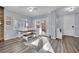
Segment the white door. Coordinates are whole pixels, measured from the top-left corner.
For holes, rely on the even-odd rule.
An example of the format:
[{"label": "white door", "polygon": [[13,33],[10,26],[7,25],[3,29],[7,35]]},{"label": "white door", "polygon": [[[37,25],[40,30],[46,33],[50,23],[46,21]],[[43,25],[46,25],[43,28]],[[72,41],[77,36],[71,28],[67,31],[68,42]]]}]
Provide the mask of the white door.
[{"label": "white door", "polygon": [[74,23],[75,19],[75,16],[73,15],[65,15],[63,21],[64,19],[63,23],[64,21],[63,25],[64,23],[64,35],[74,36],[74,33],[75,29],[74,31],[75,21]]}]

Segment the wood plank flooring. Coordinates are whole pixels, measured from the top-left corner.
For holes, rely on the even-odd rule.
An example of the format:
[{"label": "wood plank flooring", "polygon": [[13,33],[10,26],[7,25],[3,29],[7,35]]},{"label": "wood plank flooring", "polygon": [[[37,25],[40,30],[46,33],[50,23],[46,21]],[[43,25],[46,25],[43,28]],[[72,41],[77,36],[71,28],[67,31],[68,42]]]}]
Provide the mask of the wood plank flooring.
[{"label": "wood plank flooring", "polygon": [[52,42],[51,43],[54,50],[54,52],[59,53],[79,53],[79,38],[72,37],[66,36],[64,36],[63,39],[52,40]]},{"label": "wood plank flooring", "polygon": [[0,43],[0,53],[18,53],[29,52],[30,54],[29,50],[32,49],[28,46],[23,44],[25,43],[21,42],[23,41],[17,38],[16,39],[12,39],[4,41],[5,42]]},{"label": "wood plank flooring", "polygon": [[[55,39],[51,40],[51,42],[52,48],[53,48],[55,53],[79,53],[79,38],[70,37],[68,36],[64,36],[63,39],[59,39],[53,40]],[[1,43],[0,44],[0,53],[32,53],[32,50],[31,52],[32,48],[26,45],[24,45],[23,41],[21,39],[17,38],[13,39],[7,40]]]}]

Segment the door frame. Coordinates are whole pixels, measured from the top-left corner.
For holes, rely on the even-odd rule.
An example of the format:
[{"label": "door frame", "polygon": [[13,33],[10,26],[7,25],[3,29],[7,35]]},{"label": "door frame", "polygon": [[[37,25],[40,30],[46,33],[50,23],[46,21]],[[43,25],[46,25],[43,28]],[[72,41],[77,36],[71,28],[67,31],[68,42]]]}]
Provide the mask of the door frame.
[{"label": "door frame", "polygon": [[[71,36],[75,36],[75,19],[75,15],[73,14],[66,14],[68,15],[64,15],[63,18],[63,35]],[[64,24],[65,26],[64,21],[64,17],[67,16],[73,16],[74,18],[73,22],[74,20],[73,24],[74,23],[72,26],[74,26],[74,29],[73,27],[71,31],[73,31],[73,34],[69,35],[71,34],[66,34],[64,31]]]}]

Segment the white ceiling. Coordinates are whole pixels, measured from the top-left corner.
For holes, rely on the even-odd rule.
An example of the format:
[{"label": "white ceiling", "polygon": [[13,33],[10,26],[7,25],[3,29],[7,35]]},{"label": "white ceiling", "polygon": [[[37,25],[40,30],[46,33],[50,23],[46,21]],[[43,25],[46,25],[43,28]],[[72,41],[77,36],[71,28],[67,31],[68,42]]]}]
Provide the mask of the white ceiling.
[{"label": "white ceiling", "polygon": [[46,14],[50,13],[52,11],[57,10],[55,9],[60,8],[60,6],[33,6],[38,9],[32,12],[30,12],[26,9],[30,6],[5,6],[5,8],[9,10],[17,13],[22,15],[31,16],[36,16]]},{"label": "white ceiling", "polygon": [[[56,12],[60,15],[71,14],[79,13],[79,6],[65,6],[64,8],[61,8]],[[74,7],[74,10],[70,12],[69,13],[69,8],[72,8],[70,7]]]},{"label": "white ceiling", "polygon": [[[33,16],[44,15],[50,13],[51,11],[55,11],[56,10],[59,15],[61,15],[71,13],[79,13],[79,6],[73,6],[74,7],[76,7],[74,11],[70,12],[64,10],[67,8],[68,8],[72,7],[72,6],[5,6],[6,9],[11,11],[14,12],[15,12],[22,15],[29,16]],[[30,12],[26,9],[29,7],[35,7],[37,9],[32,12]]]}]

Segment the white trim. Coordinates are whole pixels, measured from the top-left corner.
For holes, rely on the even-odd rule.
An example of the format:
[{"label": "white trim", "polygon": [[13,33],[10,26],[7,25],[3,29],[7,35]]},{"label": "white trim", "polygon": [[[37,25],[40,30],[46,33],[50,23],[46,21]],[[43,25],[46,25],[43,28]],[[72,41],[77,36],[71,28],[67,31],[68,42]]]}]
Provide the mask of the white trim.
[{"label": "white trim", "polygon": [[71,36],[75,37],[75,35],[73,36],[74,35],[70,35],[62,34],[67,36]]},{"label": "white trim", "polygon": [[[74,35],[74,36],[71,37],[79,37],[79,36]],[[67,36],[71,36],[72,35],[65,35]]]},{"label": "white trim", "polygon": [[10,37],[4,37],[4,40],[7,40],[18,37],[19,36],[14,36]]},{"label": "white trim", "polygon": [[52,39],[56,39],[56,37],[51,37]]},{"label": "white trim", "polygon": [[73,36],[75,37],[79,37],[79,36]]}]

